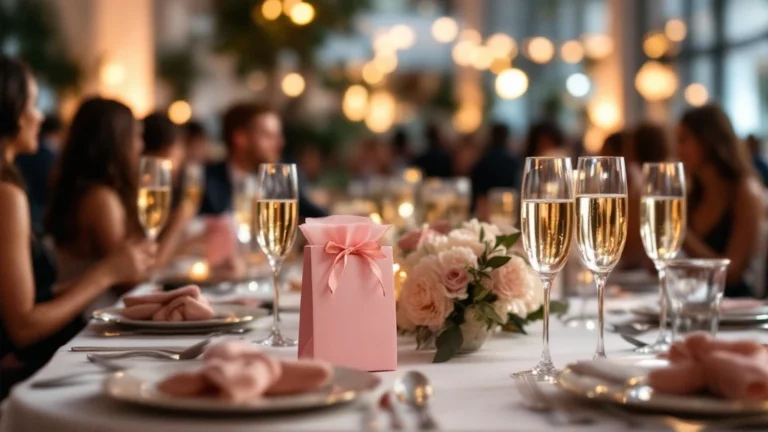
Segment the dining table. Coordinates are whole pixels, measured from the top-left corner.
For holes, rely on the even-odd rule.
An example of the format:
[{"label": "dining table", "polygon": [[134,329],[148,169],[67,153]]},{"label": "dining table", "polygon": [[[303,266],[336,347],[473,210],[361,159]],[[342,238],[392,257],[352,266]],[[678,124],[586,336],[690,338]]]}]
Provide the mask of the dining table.
[{"label": "dining table", "polygon": [[[428,406],[442,431],[541,431],[555,429],[565,431],[614,431],[629,428],[625,416],[618,416],[587,404],[578,408],[594,414],[595,421],[588,424],[572,424],[568,422],[553,422],[551,416],[528,409],[513,373],[535,366],[541,349],[541,321],[526,326],[527,334],[497,333],[477,352],[456,357],[445,363],[432,363],[434,351],[417,350],[413,337],[399,336],[397,371],[375,372],[381,380],[380,386],[365,397],[347,404],[324,409],[264,415],[216,415],[178,412],[154,409],[118,402],[107,397],[102,390],[105,374],[93,374],[66,386],[46,389],[35,388],[30,384],[38,379],[99,369],[86,360],[86,353],[69,351],[72,346],[109,346],[186,347],[200,340],[204,336],[131,336],[105,337],[99,334],[93,322],[56,353],[47,365],[27,381],[16,386],[0,410],[0,432],[44,431],[67,432],[108,431],[114,432],[279,431],[363,431],[363,421],[372,410],[378,414],[382,430],[388,430],[387,413],[377,410],[379,396],[392,388],[396,379],[412,369],[427,375],[434,389]],[[596,330],[569,327],[560,319],[552,317],[550,329],[550,350],[555,364],[560,367],[592,357],[597,339]],[[635,294],[606,299],[607,319],[626,319],[623,315],[632,307],[656,302],[654,294]],[[632,358],[634,348],[617,334],[606,333],[606,350],[609,358]],[[272,317],[264,317],[253,323],[253,331],[242,335],[220,336],[254,341],[268,334]],[[299,313],[295,310],[281,311],[281,321],[285,332],[295,338],[298,334]],[[768,330],[741,330],[720,333],[725,338],[753,338],[768,344]],[[632,430],[676,430],[674,424],[661,422],[637,421]],[[298,350],[294,348],[263,349],[279,357],[296,358]],[[404,406],[397,407],[411,430],[415,430],[415,415]],[[125,365],[137,367],[154,364],[161,360],[132,359],[123,361]],[[655,339],[655,331],[637,336],[649,343]],[[594,312],[597,303],[592,299],[586,310]],[[559,391],[549,383],[548,392]]]}]

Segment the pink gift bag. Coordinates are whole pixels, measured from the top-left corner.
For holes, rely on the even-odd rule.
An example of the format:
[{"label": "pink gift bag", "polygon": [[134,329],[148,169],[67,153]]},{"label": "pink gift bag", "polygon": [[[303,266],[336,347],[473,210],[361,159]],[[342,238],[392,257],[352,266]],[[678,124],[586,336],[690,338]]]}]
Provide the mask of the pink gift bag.
[{"label": "pink gift bag", "polygon": [[333,364],[368,371],[380,371],[395,370],[397,366],[397,344],[392,247],[379,245],[378,240],[390,226],[376,224],[366,217],[348,216],[330,216],[325,218],[309,219],[300,228],[308,243],[305,247],[300,315],[298,357],[322,359]]}]

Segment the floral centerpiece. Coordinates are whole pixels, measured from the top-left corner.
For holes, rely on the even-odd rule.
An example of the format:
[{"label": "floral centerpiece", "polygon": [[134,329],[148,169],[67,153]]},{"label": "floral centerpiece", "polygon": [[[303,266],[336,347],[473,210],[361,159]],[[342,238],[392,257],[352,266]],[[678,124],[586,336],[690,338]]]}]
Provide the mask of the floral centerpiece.
[{"label": "floral centerpiece", "polygon": [[[433,362],[443,362],[462,352],[471,352],[479,349],[499,326],[509,330],[525,333],[524,324],[540,316],[543,299],[543,290],[540,280],[531,269],[522,254],[514,247],[519,238],[519,233],[504,234],[497,226],[473,220],[453,229],[441,222],[419,232],[408,233],[398,243],[404,256],[400,263],[407,273],[398,302],[398,326],[400,330],[415,333],[419,347],[434,341],[437,351]],[[555,313],[563,307],[557,306]]]}]

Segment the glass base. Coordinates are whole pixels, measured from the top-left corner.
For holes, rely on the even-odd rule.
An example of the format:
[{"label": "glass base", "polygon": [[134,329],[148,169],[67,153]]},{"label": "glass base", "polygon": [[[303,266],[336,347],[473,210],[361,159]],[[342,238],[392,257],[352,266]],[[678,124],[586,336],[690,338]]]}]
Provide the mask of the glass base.
[{"label": "glass base", "polygon": [[255,341],[254,343],[260,345],[271,347],[292,347],[297,345],[297,341],[293,339],[283,336],[279,330],[273,329],[270,335],[266,338],[262,340]]},{"label": "glass base", "polygon": [[526,376],[533,378],[536,382],[542,382],[555,383],[557,380],[557,375],[559,372],[552,363],[544,364],[541,363],[532,369],[513,373],[511,377],[520,379]]},{"label": "glass base", "polygon": [[579,328],[589,330],[595,330],[597,327],[597,317],[593,315],[589,315],[587,316],[570,317],[562,321],[566,326],[570,328]]},{"label": "glass base", "polygon": [[665,353],[669,350],[670,346],[669,342],[663,341],[657,341],[655,343],[641,347],[636,348],[632,351],[635,353],[646,354],[654,354]]}]

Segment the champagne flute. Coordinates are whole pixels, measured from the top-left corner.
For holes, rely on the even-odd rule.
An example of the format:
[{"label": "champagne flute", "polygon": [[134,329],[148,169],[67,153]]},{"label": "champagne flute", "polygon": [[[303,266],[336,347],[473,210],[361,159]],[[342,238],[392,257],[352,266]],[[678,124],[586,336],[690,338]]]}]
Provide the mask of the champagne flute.
[{"label": "champagne flute", "polygon": [[185,167],[183,173],[183,192],[184,198],[194,205],[195,209],[198,210],[202,199],[205,176],[203,166],[198,163],[188,163]]},{"label": "champagne flute", "polygon": [[236,237],[241,245],[247,246],[251,243],[254,233],[251,226],[252,222],[253,209],[258,190],[259,179],[255,176],[251,175],[246,175],[235,179],[233,186],[233,208]]},{"label": "champagne flute", "polygon": [[564,266],[567,260],[572,238],[574,205],[573,199],[571,163],[569,158],[530,158],[526,158],[521,197],[522,201],[521,216],[521,229],[524,248],[534,269],[540,277],[544,290],[543,348],[540,361],[533,369],[515,373],[515,376],[531,376],[538,381],[554,381],[557,372],[549,353],[549,308],[551,284],[556,275]]},{"label": "champagne flute", "polygon": [[659,334],[656,343],[634,350],[641,353],[652,353],[667,352],[672,341],[667,326],[668,302],[666,296],[666,275],[664,261],[674,259],[682,246],[686,230],[686,190],[684,169],[681,162],[671,162],[667,163],[644,163],[643,168],[644,183],[641,197],[640,220],[640,233],[645,252],[653,261],[659,275],[660,311]]},{"label": "champagne flute", "polygon": [[284,258],[290,251],[295,241],[298,221],[298,191],[297,172],[295,164],[260,164],[259,187],[259,194],[256,204],[253,232],[257,234],[258,242],[267,257],[273,272],[273,323],[271,335],[258,343],[266,346],[279,347],[295,346],[297,342],[281,334],[279,326],[279,275]]},{"label": "champagne flute", "polygon": [[[156,241],[168,219],[171,211],[172,189],[172,164],[171,160],[154,157],[142,157],[140,160],[137,205],[138,217],[147,237],[152,241]],[[150,284],[154,284],[156,275],[154,271],[150,273]]]},{"label": "champagne flute", "polygon": [[604,288],[608,276],[621,257],[626,242],[628,207],[626,172],[623,157],[580,157],[578,161],[579,175],[576,182],[576,215],[577,243],[583,261],[586,267],[593,272],[598,296],[598,342],[594,358],[605,358],[604,339]]},{"label": "champagne flute", "polygon": [[154,242],[169,218],[172,198],[171,187],[171,178],[172,164],[170,160],[154,157],[142,157],[140,161],[139,187],[137,203],[139,220],[148,238]]}]

